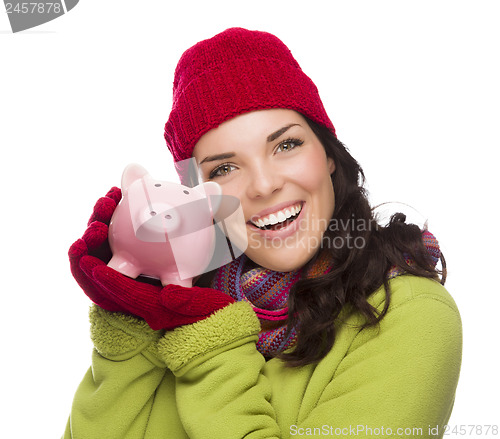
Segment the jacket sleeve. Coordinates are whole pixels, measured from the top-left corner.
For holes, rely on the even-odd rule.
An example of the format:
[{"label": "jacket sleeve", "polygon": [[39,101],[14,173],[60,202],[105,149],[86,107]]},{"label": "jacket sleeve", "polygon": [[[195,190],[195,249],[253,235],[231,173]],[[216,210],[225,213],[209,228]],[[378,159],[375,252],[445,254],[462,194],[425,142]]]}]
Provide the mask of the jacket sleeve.
[{"label": "jacket sleeve", "polygon": [[422,294],[391,308],[379,325],[360,330],[353,339],[345,356],[339,363],[330,381],[325,387],[315,407],[298,420],[296,432],[304,432],[325,425],[328,430],[338,433],[337,437],[360,437],[387,436],[401,438],[413,437],[435,439],[444,435],[443,427],[449,419],[453,405],[460,370],[462,346],[462,332],[460,316],[452,299],[448,301],[432,295]]},{"label": "jacket sleeve", "polygon": [[271,401],[271,387],[269,381],[262,372],[266,360],[256,349],[260,324],[250,305],[244,302],[237,302],[226,307],[204,320],[178,328],[166,334],[159,342],[159,353],[176,377],[176,395],[178,412],[187,434],[191,439],[212,438],[224,439],[228,438],[269,439],[281,437]]},{"label": "jacket sleeve", "polygon": [[[156,355],[156,342],[164,333],[157,331],[152,331],[144,321],[119,313],[110,313],[94,305],[90,311],[91,335],[95,348],[92,355],[92,365],[84,377],[76,392],[64,438],[80,439],[105,438],[109,439],[144,438],[146,430],[150,428],[148,420],[151,414],[156,393],[161,385],[165,385],[164,380],[166,369],[165,365]],[[163,397],[165,417],[176,408],[173,397],[169,408],[168,401]]]}]

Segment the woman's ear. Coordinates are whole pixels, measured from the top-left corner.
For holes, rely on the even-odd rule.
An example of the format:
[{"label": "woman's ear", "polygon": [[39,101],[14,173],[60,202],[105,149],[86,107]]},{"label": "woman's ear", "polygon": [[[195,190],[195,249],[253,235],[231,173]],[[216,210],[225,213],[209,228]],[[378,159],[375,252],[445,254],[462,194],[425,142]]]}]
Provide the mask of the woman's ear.
[{"label": "woman's ear", "polygon": [[330,157],[327,157],[327,161],[330,174],[331,175],[335,172],[336,168],[334,160]]}]

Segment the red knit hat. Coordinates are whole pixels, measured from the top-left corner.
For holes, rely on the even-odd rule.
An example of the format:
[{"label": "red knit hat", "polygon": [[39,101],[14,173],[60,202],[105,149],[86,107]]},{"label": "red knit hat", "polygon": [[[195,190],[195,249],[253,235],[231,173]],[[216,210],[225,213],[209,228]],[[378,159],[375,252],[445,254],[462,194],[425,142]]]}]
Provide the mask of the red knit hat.
[{"label": "red knit hat", "polygon": [[230,28],[212,38],[197,43],[183,54],[176,68],[173,89],[173,104],[171,113],[165,127],[165,140],[176,162],[190,158],[197,142],[202,135],[229,119],[246,112],[263,109],[282,108],[295,110],[314,121],[327,127],[335,134],[335,129],[324,108],[316,87],[309,77],[305,75],[285,44],[275,36],[266,32],[252,31],[240,28]]}]

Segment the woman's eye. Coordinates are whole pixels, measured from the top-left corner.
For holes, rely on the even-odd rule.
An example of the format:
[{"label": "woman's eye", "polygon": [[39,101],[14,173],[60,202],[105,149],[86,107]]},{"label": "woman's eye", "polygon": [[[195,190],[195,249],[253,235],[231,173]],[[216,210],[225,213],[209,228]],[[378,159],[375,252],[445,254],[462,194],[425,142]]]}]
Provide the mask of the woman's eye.
[{"label": "woman's eye", "polygon": [[284,151],[289,151],[303,144],[303,141],[302,141],[298,139],[287,139],[279,144],[277,148],[277,152]]},{"label": "woman's eye", "polygon": [[210,172],[209,177],[210,179],[227,175],[234,169],[234,166],[233,166],[229,164],[224,164],[219,166]]}]

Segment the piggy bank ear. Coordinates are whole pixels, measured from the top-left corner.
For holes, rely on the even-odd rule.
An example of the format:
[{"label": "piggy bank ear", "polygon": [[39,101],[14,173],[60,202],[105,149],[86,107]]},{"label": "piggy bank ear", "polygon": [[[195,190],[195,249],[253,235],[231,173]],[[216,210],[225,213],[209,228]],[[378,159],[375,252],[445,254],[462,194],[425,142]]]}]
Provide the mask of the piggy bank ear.
[{"label": "piggy bank ear", "polygon": [[122,175],[121,186],[122,190],[127,190],[131,185],[131,184],[149,174],[145,168],[140,165],[136,164],[129,164],[124,170]]},{"label": "piggy bank ear", "polygon": [[219,184],[212,182],[205,182],[199,186],[201,192],[205,193],[209,201],[210,209],[211,207],[212,215],[216,213],[220,206],[222,197],[222,190]]}]

